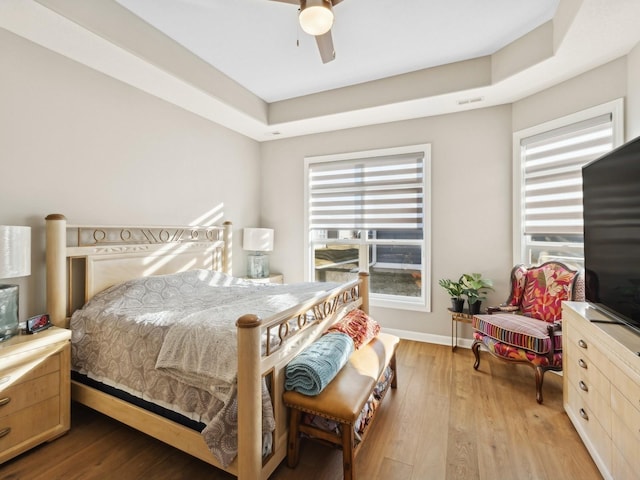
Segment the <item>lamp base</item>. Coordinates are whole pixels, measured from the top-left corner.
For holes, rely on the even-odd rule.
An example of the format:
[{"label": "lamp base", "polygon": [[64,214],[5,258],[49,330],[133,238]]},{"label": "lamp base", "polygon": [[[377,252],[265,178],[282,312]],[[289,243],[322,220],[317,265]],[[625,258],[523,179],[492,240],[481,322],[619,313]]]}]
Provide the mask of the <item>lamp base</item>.
[{"label": "lamp base", "polygon": [[8,339],[18,333],[18,297],[19,287],[16,285],[0,285],[0,342]]},{"label": "lamp base", "polygon": [[269,268],[269,256],[259,253],[253,253],[248,255],[247,272],[247,276],[250,278],[265,278],[269,277],[270,273]]}]

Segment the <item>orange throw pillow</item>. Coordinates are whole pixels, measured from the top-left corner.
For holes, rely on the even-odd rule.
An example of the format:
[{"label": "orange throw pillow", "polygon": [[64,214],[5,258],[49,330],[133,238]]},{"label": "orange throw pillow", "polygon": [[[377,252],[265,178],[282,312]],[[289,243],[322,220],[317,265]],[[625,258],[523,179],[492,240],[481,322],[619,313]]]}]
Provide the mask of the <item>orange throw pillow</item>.
[{"label": "orange throw pillow", "polygon": [[342,319],[328,329],[326,333],[331,332],[341,332],[347,334],[353,339],[355,349],[358,349],[373,339],[380,331],[380,326],[376,321],[361,310],[357,309],[351,311]]}]

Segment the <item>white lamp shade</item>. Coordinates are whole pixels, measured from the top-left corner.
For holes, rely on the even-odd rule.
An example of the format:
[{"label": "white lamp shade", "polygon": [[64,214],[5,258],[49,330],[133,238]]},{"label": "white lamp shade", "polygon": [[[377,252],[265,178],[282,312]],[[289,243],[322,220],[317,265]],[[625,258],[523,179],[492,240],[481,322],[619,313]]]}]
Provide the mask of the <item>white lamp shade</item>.
[{"label": "white lamp shade", "polygon": [[273,251],[274,234],[274,230],[265,228],[245,228],[243,232],[243,249],[250,251]]},{"label": "white lamp shade", "polygon": [[316,36],[324,34],[330,30],[333,24],[334,18],[331,2],[326,0],[306,0],[301,3],[301,8],[299,16],[299,22],[301,27],[305,33]]},{"label": "white lamp shade", "polygon": [[23,226],[0,226],[0,279],[27,276],[31,274],[31,228]]}]

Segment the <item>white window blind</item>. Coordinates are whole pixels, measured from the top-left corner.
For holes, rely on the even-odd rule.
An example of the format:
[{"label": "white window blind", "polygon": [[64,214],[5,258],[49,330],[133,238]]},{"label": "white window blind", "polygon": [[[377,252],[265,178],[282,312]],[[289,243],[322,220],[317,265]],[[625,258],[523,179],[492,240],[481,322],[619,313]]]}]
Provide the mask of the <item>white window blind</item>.
[{"label": "white window blind", "polygon": [[383,230],[422,230],[424,225],[424,151],[373,158],[314,163],[309,166],[309,230],[352,229]]},{"label": "white window blind", "polygon": [[582,209],[582,166],[611,150],[614,144],[612,115],[607,113],[590,119],[526,138],[521,140],[521,153],[523,161],[524,235],[558,235],[575,234],[582,235],[583,230]]}]

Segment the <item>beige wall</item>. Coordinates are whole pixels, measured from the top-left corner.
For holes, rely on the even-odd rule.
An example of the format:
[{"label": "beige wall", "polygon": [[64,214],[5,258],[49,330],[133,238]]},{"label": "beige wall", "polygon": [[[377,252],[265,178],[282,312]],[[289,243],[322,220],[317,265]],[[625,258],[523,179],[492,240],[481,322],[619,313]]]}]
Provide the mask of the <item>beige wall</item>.
[{"label": "beige wall", "polygon": [[[556,86],[506,106],[296,138],[262,144],[263,184],[261,215],[263,223],[276,229],[276,250],[272,256],[272,268],[283,272],[288,281],[303,280],[303,167],[303,157],[421,143],[432,143],[433,222],[432,227],[432,313],[423,313],[373,308],[373,315],[387,328],[409,331],[413,337],[434,341],[445,341],[450,333],[450,319],[446,311],[450,299],[436,283],[439,278],[454,277],[464,272],[479,271],[496,282],[496,291],[489,296],[490,303],[504,301],[508,292],[508,277],[512,262],[512,133],[516,131],[627,95],[627,81],[637,75],[640,54],[637,47],[633,57],[616,60]],[[640,125],[640,106],[628,101],[626,114],[627,126]],[[640,96],[640,87],[633,87],[628,94]],[[467,337],[471,332],[466,328],[463,332]]]},{"label": "beige wall", "polygon": [[[497,281],[499,291],[504,295],[511,262],[511,108],[504,106],[461,113],[269,142],[262,145],[263,176],[262,217],[264,224],[276,230],[276,248],[272,258],[272,268],[283,272],[287,281],[302,281],[304,273],[303,258],[304,193],[303,184],[304,156],[311,156],[424,143],[430,143],[432,150],[432,262],[431,273],[435,284],[432,288],[432,313],[378,309],[371,312],[385,327],[416,332],[420,338],[431,339],[429,335],[444,336],[450,335],[449,298],[437,284],[439,278],[459,276],[462,272],[480,272]],[[494,301],[503,301],[499,292],[492,296]]]},{"label": "beige wall", "polygon": [[637,44],[627,57],[627,85],[628,87],[626,107],[626,139],[629,140],[640,136],[640,44]]},{"label": "beige wall", "polygon": [[[7,283],[21,284],[21,318],[44,311],[44,217],[50,213],[64,213],[71,223],[137,224],[187,224],[216,208],[223,212],[223,220],[234,221],[236,235],[242,227],[258,224],[259,174],[259,146],[256,142],[78,64],[0,29],[0,57],[2,61],[0,80],[0,143],[1,147],[0,224],[30,225],[33,229],[32,276]],[[239,242],[235,242],[235,273],[244,273],[244,256]]]},{"label": "beige wall", "polygon": [[514,103],[513,108],[513,132],[517,131],[574,113],[590,107],[602,104],[618,98],[625,97],[627,81],[627,62],[625,56],[553,87]]},{"label": "beige wall", "polygon": [[[187,223],[219,207],[226,219],[234,221],[236,234],[245,226],[266,226],[276,228],[276,249],[272,256],[272,269],[283,272],[289,282],[303,280],[303,158],[309,156],[422,143],[432,144],[432,313],[379,309],[372,312],[386,327],[409,332],[420,339],[445,341],[450,333],[447,296],[437,285],[438,278],[455,277],[463,272],[478,271],[496,281],[496,292],[490,296],[490,303],[502,301],[507,291],[507,278],[511,263],[511,152],[512,132],[626,95],[627,136],[640,135],[640,46],[629,55],[512,105],[282,140],[260,144],[35,45],[0,29],[0,56],[3,60],[3,73],[0,77],[0,134],[2,178],[0,193],[0,223],[33,226],[33,275],[15,282],[22,286],[21,317],[44,311],[44,256],[43,217],[52,212],[64,213],[74,223]],[[236,275],[244,274],[244,255],[237,240],[234,252]]]}]

